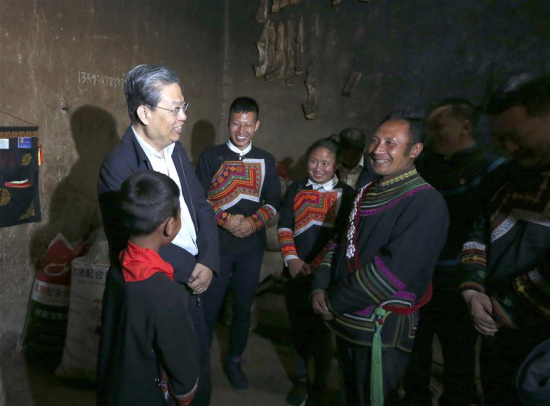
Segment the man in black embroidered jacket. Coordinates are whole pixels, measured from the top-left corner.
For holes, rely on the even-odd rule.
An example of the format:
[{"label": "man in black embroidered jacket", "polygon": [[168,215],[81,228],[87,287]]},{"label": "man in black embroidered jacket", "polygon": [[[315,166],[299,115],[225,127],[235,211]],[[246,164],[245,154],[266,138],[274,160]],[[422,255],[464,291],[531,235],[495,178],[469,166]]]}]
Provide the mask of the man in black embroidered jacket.
[{"label": "man in black embroidered jacket", "polygon": [[523,74],[511,78],[492,95],[487,106],[493,137],[514,159],[508,163],[512,173],[490,200],[488,209],[480,216],[462,249],[462,260],[464,279],[459,288],[469,308],[474,327],[482,336],[480,356],[481,378],[485,405],[517,405],[521,403],[513,384],[516,371],[524,359],[535,346],[550,336],[550,76]]},{"label": "man in black embroidered jacket", "polygon": [[277,171],[275,158],[269,153],[252,145],[252,139],[260,126],[259,108],[255,100],[247,97],[239,97],[232,102],[229,112],[228,124],[230,136],[227,142],[208,149],[201,155],[196,171],[198,178],[206,192],[206,197],[215,210],[220,242],[220,271],[213,281],[211,287],[205,296],[205,306],[207,329],[210,343],[213,337],[215,324],[230,282],[232,289],[232,307],[233,311],[226,368],[229,380],[236,391],[245,392],[249,387],[248,379],[241,369],[242,355],[246,346],[250,327],[251,307],[257,290],[266,241],[265,227],[271,218],[276,215],[280,204],[281,186]]},{"label": "man in black embroidered jacket", "polygon": [[434,335],[438,337],[441,347],[444,365],[443,378],[444,389],[438,401],[441,406],[476,404],[475,365],[476,355],[475,346],[478,336],[470,322],[466,306],[457,287],[462,279],[461,267],[461,248],[477,217],[496,189],[500,176],[494,177],[505,159],[484,151],[476,142],[474,138],[478,115],[476,107],[464,99],[451,98],[439,102],[429,114],[427,138],[427,149],[419,158],[416,165],[418,171],[425,180],[439,191],[445,199],[449,213],[450,223],[446,242],[437,262],[433,278],[433,299],[420,310],[420,320],[410,362],[405,379],[406,400],[420,404],[430,404],[432,400],[430,383],[433,353],[432,346]]},{"label": "man in black embroidered jacket", "polygon": [[[423,121],[401,114],[394,114],[382,122],[373,137],[368,150],[374,173],[382,178],[358,189],[349,218],[348,228],[340,250],[330,250],[317,272],[313,286],[312,303],[314,310],[326,320],[329,327],[336,333],[340,364],[343,371],[344,391],[346,405],[366,405],[370,396],[372,405],[383,405],[384,394],[394,393],[408,363],[408,353],[412,350],[418,315],[417,309],[429,299],[432,273],[438,256],[445,240],[448,218],[445,202],[439,193],[417,174],[414,163],[423,148]],[[381,345],[387,349],[381,355]]]},{"label": "man in black embroidered jacket", "polygon": [[192,294],[189,298],[189,310],[201,352],[201,371],[199,379],[199,388],[193,401],[193,405],[208,405],[210,401],[211,383],[209,349],[207,342],[203,307],[199,296],[206,291],[212,279],[212,273],[218,270],[218,243],[214,212],[204,197],[204,193],[194,173],[186,153],[179,141],[187,117],[185,113],[188,105],[183,96],[178,76],[169,68],[162,66],[138,65],[129,72],[125,81],[125,91],[131,123],[121,141],[105,159],[100,170],[98,190],[103,222],[109,245],[111,262],[115,263],[128,238],[128,232],[120,225],[120,211],[117,204],[117,197],[122,183],[135,172],[143,170],[153,170],[163,173],[176,182],[181,192],[180,199],[182,228],[172,243],[160,249],[159,255],[174,267],[174,281],[185,285]]}]

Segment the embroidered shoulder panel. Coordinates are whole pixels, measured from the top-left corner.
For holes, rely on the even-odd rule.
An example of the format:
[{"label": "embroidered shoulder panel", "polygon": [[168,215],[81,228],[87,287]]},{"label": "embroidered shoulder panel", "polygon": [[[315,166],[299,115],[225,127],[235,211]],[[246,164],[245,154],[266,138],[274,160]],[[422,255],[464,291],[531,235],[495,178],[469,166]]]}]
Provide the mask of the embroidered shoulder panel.
[{"label": "embroidered shoulder panel", "polygon": [[514,282],[514,288],[517,294],[525,299],[542,315],[547,319],[550,319],[550,282],[541,275],[538,269],[536,269],[526,274],[519,276]]},{"label": "embroidered shoulder panel", "polygon": [[242,161],[225,161],[213,177],[207,195],[209,201],[225,210],[236,205],[243,199],[255,202],[260,202],[260,196],[265,178],[265,161],[262,159],[246,159]]},{"label": "embroidered shoulder panel", "polygon": [[295,224],[294,231],[294,236],[299,235],[313,226],[317,226],[334,227],[335,222],[338,210],[338,198],[341,192],[334,191],[323,193],[311,190],[302,190],[295,196],[294,201]]}]

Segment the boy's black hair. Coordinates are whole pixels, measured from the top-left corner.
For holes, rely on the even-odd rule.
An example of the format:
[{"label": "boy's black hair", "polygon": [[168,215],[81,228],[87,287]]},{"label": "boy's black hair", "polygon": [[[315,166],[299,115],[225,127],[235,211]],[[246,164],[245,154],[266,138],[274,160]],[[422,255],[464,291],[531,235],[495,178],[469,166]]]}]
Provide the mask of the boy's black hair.
[{"label": "boy's black hair", "polygon": [[249,97],[237,97],[232,103],[229,110],[229,117],[233,114],[240,113],[255,113],[257,121],[259,118],[259,107],[256,101]]},{"label": "boy's black hair", "polygon": [[139,236],[151,234],[165,221],[171,217],[176,218],[180,204],[179,199],[180,192],[178,187],[172,179],[165,175],[151,170],[136,172],[122,184],[120,194],[120,200],[122,211],[122,222],[131,236]]},{"label": "boy's black hair", "polygon": [[312,144],[307,150],[306,156],[309,158],[310,154],[317,148],[325,148],[334,154],[336,161],[338,161],[340,154],[341,150],[341,146],[338,142],[335,136],[330,136],[326,138],[319,139]]}]

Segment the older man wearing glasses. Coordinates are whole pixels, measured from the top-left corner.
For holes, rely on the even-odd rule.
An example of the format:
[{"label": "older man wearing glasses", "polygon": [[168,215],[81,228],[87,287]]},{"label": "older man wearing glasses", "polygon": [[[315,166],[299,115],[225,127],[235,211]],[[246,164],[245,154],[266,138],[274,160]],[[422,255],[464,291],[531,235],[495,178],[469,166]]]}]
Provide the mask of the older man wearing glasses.
[{"label": "older man wearing glasses", "polygon": [[169,176],[180,187],[181,231],[169,246],[161,248],[160,255],[174,267],[174,278],[176,282],[187,285],[189,293],[189,310],[201,352],[201,370],[197,392],[192,405],[208,405],[210,401],[211,387],[209,349],[205,327],[204,310],[200,294],[206,291],[218,266],[219,246],[214,211],[205,198],[204,192],[194,173],[186,152],[179,142],[187,116],[186,111],[189,104],[183,96],[179,77],[169,68],[162,66],[140,65],[133,68],[127,75],[124,87],[131,124],[118,144],[105,159],[101,167],[98,186],[98,190],[103,222],[109,245],[111,262],[118,261],[118,256],[129,236],[119,223],[119,212],[117,197],[121,184],[134,173],[143,170],[153,170]]}]

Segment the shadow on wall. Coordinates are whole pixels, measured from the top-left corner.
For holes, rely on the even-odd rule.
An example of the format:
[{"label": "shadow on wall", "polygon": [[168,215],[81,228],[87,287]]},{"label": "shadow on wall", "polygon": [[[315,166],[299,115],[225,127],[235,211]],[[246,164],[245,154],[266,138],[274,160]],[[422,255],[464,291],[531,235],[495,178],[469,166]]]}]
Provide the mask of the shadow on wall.
[{"label": "shadow on wall", "polygon": [[307,167],[308,157],[305,152],[295,161],[293,158],[289,157],[284,158],[279,162],[282,166],[285,172],[292,180],[296,180],[303,179],[308,177]]},{"label": "shadow on wall", "polygon": [[88,105],[84,105],[75,110],[71,116],[71,131],[78,157],[70,172],[58,185],[52,195],[49,212],[49,221],[36,231],[31,238],[29,251],[31,259],[35,265],[50,242],[58,233],[62,233],[70,243],[87,238],[91,232],[101,226],[101,215],[99,209],[97,193],[97,184],[100,165],[104,157],[119,141],[115,118],[108,112],[98,107]]},{"label": "shadow on wall", "polygon": [[194,125],[192,130],[191,139],[191,157],[193,166],[197,165],[201,154],[203,151],[215,145],[216,136],[216,132],[213,125],[209,121],[205,120],[198,120]]}]

